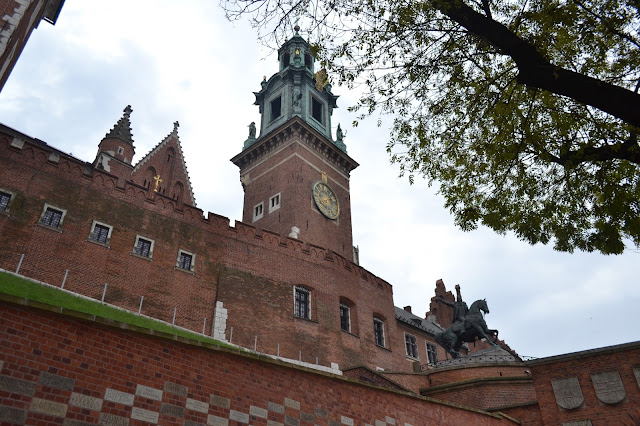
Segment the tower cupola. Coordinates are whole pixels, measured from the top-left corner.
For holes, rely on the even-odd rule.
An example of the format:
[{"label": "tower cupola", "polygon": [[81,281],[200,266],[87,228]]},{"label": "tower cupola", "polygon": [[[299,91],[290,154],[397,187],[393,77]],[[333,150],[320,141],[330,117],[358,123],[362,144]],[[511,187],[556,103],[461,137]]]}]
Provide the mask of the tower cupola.
[{"label": "tower cupola", "polygon": [[[294,36],[283,44],[278,51],[279,71],[268,79],[263,79],[260,92],[254,92],[256,99],[254,104],[259,106],[261,117],[258,137],[251,133],[249,138],[244,143],[245,150],[269,133],[281,126],[293,117],[299,117],[317,131],[333,143],[332,135],[331,118],[338,97],[333,94],[324,69],[315,72],[314,58],[310,45],[299,33],[300,28],[296,25]],[[337,145],[342,151],[346,152],[344,145]]]}]

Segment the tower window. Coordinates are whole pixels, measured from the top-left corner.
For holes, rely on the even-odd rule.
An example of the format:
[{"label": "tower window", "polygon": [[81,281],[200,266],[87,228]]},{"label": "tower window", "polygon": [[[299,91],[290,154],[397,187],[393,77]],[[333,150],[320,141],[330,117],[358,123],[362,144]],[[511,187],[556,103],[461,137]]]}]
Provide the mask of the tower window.
[{"label": "tower window", "polygon": [[123,155],[124,154],[124,150],[122,146],[121,148],[120,145],[117,150],[117,153],[121,155]]},{"label": "tower window", "polygon": [[295,286],[294,291],[294,313],[295,317],[306,319],[310,319],[310,291],[304,287],[299,286]]},{"label": "tower window", "polygon": [[383,320],[377,317],[373,317],[374,334],[375,344],[382,347],[385,347],[384,327],[384,323]]},{"label": "tower window", "polygon": [[272,121],[280,117],[282,112],[281,110],[282,108],[281,96],[278,96],[276,99],[272,100],[270,104],[271,112],[270,120]]},{"label": "tower window", "polygon": [[269,213],[270,213],[280,208],[280,193],[278,193],[270,198],[269,205]]},{"label": "tower window", "polygon": [[305,54],[305,67],[309,69],[310,70],[312,70],[312,65],[313,63],[311,55],[307,54]]},{"label": "tower window", "polygon": [[323,104],[314,97],[311,97],[311,109],[312,117],[316,120],[321,124],[324,125],[323,110]]},{"label": "tower window", "polygon": [[415,359],[419,359],[418,351],[417,346],[417,341],[415,336],[407,333],[405,333],[405,337],[406,355],[411,358]]},{"label": "tower window", "polygon": [[264,213],[263,203],[258,203],[260,204],[255,205],[253,211],[253,219],[254,223],[257,219],[258,220],[263,217]]},{"label": "tower window", "polygon": [[348,332],[351,332],[350,309],[346,304],[342,303],[340,305],[340,318],[341,330]]}]

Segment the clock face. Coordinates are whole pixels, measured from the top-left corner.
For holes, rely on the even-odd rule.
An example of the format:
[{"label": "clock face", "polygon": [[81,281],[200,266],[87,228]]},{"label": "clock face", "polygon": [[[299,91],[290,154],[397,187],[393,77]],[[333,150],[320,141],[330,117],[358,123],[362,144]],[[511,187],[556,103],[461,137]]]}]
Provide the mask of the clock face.
[{"label": "clock face", "polygon": [[339,203],[335,194],[329,186],[323,181],[317,181],[312,184],[312,194],[315,204],[323,215],[330,219],[334,220],[338,218],[340,211]]}]

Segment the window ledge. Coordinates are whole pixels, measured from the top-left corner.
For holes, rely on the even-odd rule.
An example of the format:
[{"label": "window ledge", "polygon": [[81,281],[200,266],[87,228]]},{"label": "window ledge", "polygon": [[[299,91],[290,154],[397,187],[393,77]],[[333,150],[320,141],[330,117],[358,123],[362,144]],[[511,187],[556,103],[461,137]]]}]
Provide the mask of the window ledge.
[{"label": "window ledge", "polygon": [[318,321],[311,319],[306,318],[298,317],[294,315],[294,319],[299,320],[300,320],[311,323],[318,324]]},{"label": "window ledge", "polygon": [[194,271],[188,270],[175,266],[174,269],[178,271],[192,275],[195,275]]},{"label": "window ledge", "polygon": [[85,241],[107,248],[110,248],[110,244],[108,243],[104,243],[88,238]]},{"label": "window ledge", "polygon": [[388,348],[384,346],[381,346],[377,344],[374,345],[377,347],[377,348],[385,350],[389,352],[392,352],[391,349]]},{"label": "window ledge", "polygon": [[134,252],[131,252],[130,255],[135,257],[149,261],[152,261],[152,258],[150,257],[140,255]]},{"label": "window ledge", "polygon": [[409,360],[413,362],[416,361],[420,361],[420,359],[419,358],[415,358],[411,356],[407,355],[405,355],[405,357],[408,361]]},{"label": "window ledge", "polygon": [[37,222],[36,225],[43,228],[60,233],[62,233],[62,229],[57,227],[51,227],[53,226],[46,225],[40,222]]},{"label": "window ledge", "polygon": [[360,338],[359,335],[353,334],[352,332],[345,330],[341,329],[342,332],[344,333],[352,336],[359,339]]}]

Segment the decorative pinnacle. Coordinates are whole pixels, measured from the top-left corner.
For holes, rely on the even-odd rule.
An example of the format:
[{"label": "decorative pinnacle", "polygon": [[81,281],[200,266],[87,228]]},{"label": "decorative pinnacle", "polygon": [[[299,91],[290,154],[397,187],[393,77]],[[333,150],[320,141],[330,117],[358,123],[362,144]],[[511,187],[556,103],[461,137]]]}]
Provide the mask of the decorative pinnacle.
[{"label": "decorative pinnacle", "polygon": [[294,27],[294,29],[296,33],[296,35],[297,35],[300,29],[300,27],[297,23]]},{"label": "decorative pinnacle", "polygon": [[174,127],[173,132],[176,133],[177,133],[178,128],[179,126],[179,122],[177,121],[174,122]]},{"label": "decorative pinnacle", "polygon": [[133,146],[133,140],[131,130],[130,116],[133,110],[130,105],[127,105],[123,111],[124,113],[122,117],[118,121],[111,130],[111,131],[106,134],[105,138],[116,138],[120,140]]}]

